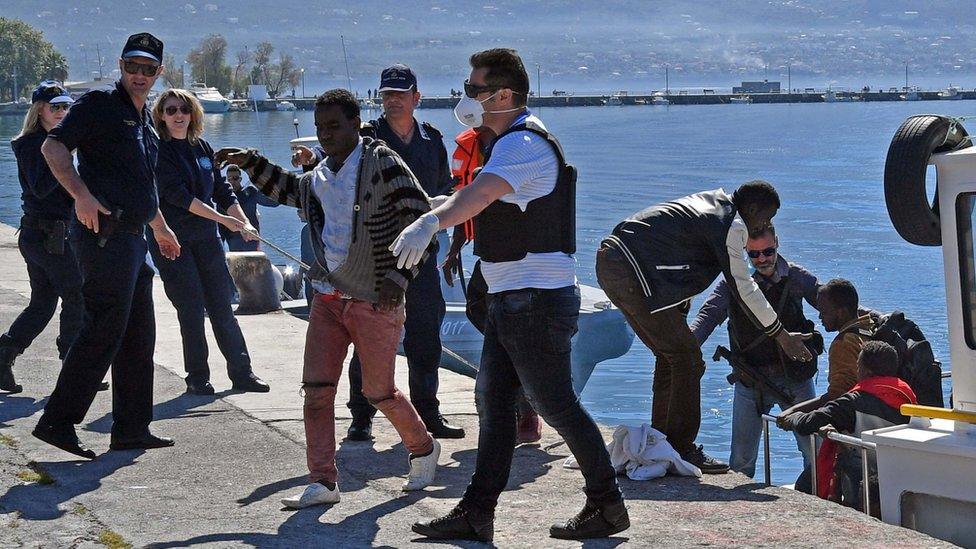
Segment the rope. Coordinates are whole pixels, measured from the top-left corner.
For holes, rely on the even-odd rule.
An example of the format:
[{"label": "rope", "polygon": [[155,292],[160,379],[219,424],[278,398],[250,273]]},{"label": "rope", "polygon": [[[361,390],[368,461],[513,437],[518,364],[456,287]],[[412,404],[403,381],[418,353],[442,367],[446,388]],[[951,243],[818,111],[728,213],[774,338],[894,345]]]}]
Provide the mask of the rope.
[{"label": "rope", "polygon": [[312,269],[310,266],[297,257],[268,240],[263,237],[255,231],[252,231],[245,228],[241,230],[242,233],[246,233],[254,237],[261,242],[267,245],[287,258],[296,262],[299,266],[307,271]]}]

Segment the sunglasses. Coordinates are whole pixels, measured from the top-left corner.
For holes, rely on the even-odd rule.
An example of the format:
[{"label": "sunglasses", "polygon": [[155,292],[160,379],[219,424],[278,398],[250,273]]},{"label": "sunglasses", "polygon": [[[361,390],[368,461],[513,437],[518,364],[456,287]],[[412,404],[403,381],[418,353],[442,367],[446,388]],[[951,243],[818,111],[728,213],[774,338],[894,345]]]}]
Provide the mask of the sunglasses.
[{"label": "sunglasses", "polygon": [[151,77],[156,75],[159,71],[160,65],[144,64],[131,61],[123,61],[123,68],[126,73],[134,75],[141,72],[143,76]]},{"label": "sunglasses", "polygon": [[241,181],[242,178],[239,176],[228,176],[226,179],[229,181]]},{"label": "sunglasses", "polygon": [[50,112],[55,113],[61,111],[68,111],[70,107],[70,103],[58,103],[56,104],[50,104],[48,105]]},{"label": "sunglasses", "polygon": [[755,259],[760,257],[760,255],[767,257],[771,257],[775,255],[778,249],[774,247],[770,247],[762,250],[747,250],[747,253],[750,258]]},{"label": "sunglasses", "polygon": [[500,88],[496,86],[471,84],[468,80],[465,80],[464,85],[464,91],[466,96],[473,99],[482,93],[494,91],[500,89]]},{"label": "sunglasses", "polygon": [[172,116],[179,112],[185,115],[191,115],[192,111],[191,107],[185,104],[178,107],[172,105],[165,107],[164,111],[167,116]]}]

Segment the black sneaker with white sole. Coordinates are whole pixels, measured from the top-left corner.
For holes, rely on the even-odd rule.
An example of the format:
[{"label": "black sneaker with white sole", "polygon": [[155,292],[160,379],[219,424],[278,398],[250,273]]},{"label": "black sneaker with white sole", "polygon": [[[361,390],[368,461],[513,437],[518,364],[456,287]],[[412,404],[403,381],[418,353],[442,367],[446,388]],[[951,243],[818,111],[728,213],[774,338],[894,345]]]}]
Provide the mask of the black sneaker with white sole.
[{"label": "black sneaker with white sole", "polygon": [[698,445],[691,452],[681,455],[682,459],[699,468],[703,474],[726,474],[729,470],[729,465],[726,463],[710,456],[704,452],[702,445]]}]

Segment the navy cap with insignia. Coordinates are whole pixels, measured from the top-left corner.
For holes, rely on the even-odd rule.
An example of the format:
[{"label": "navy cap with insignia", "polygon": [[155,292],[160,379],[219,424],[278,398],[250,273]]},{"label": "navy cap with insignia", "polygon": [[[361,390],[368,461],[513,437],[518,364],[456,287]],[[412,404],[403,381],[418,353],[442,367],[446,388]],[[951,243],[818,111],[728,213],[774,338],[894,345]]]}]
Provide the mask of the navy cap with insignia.
[{"label": "navy cap with insignia", "polygon": [[378,92],[391,91],[408,91],[417,89],[417,79],[413,70],[404,64],[395,64],[383,70],[381,74],[381,82]]},{"label": "navy cap with insignia", "polygon": [[51,104],[66,103],[73,103],[73,100],[67,90],[57,82],[48,80],[40,83],[34,90],[32,94],[32,103],[43,101]]},{"label": "navy cap with insignia", "polygon": [[122,51],[121,57],[125,59],[133,57],[144,57],[152,59],[158,63],[162,63],[163,53],[163,42],[149,33],[139,33],[129,36]]}]

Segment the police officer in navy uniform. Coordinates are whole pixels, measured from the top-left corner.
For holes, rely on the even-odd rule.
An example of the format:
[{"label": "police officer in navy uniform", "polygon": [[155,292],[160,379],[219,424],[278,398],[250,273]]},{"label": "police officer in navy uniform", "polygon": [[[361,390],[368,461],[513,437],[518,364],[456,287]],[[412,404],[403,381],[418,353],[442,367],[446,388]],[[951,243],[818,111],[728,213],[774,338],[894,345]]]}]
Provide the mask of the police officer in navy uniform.
[{"label": "police officer in navy uniform", "polygon": [[[448,193],[454,184],[441,132],[428,122],[419,123],[413,116],[421,97],[414,71],[404,64],[395,64],[382,71],[379,94],[385,114],[364,124],[362,133],[385,141],[407,164],[429,196],[438,196]],[[440,329],[445,313],[445,304],[441,291],[435,241],[429,259],[409,285],[405,295],[406,311],[403,345],[408,364],[410,399],[432,435],[438,438],[464,438],[464,429],[448,424],[440,412],[437,394],[439,384],[438,373],[441,357]],[[354,355],[350,365],[350,400],[348,404],[353,418],[348,434],[350,439],[369,438],[372,418],[376,411],[362,394],[362,378],[358,356]]]},{"label": "police officer in navy uniform", "polygon": [[[79,456],[93,460],[96,454],[79,441],[73,426],[82,422],[110,365],[112,370],[113,418],[110,447],[114,450],[155,448],[173,445],[173,440],[152,435],[148,427],[152,419],[153,359],[155,328],[152,294],[153,271],[146,262],[147,246],[144,229],[149,224],[165,258],[177,258],[180,250],[178,241],[159,211],[154,171],[158,141],[145,100],[162,71],[163,43],[151,34],[141,33],[129,36],[119,60],[121,76],[113,89],[92,90],[82,96],[42,145],[42,151],[54,175],[74,199],[76,211],[69,234],[78,257],[83,281],[82,291],[86,312],[84,324],[67,354],[59,379],[33,434],[42,441]],[[71,151],[76,149],[79,162],[77,172],[72,162]]]},{"label": "police officer in navy uniform", "polygon": [[[445,195],[452,188],[453,182],[446,149],[440,132],[428,122],[419,123],[413,116],[421,98],[414,70],[403,64],[395,64],[382,71],[380,87],[377,93],[383,104],[384,115],[363,124],[361,134],[383,141],[403,159],[429,196]],[[448,424],[441,414],[437,397],[439,384],[438,373],[441,357],[440,329],[445,313],[445,303],[440,289],[436,240],[430,251],[430,259],[423,264],[418,274],[409,284],[405,298],[406,318],[404,326],[403,348],[408,362],[410,399],[431,434],[437,438],[464,438],[464,429]],[[367,440],[371,438],[372,419],[377,411],[362,394],[362,374],[358,355],[354,354],[349,366],[350,398],[348,405],[353,417],[347,435],[350,440]],[[293,159],[293,164],[309,165],[322,159],[320,152],[301,147]]]},{"label": "police officer in navy uniform", "polygon": [[73,100],[65,89],[56,82],[45,81],[33,91],[31,108],[26,116],[23,131],[10,142],[17,160],[23,212],[19,230],[18,247],[25,260],[31,288],[30,302],[5,333],[0,336],[0,391],[15,393],[22,391],[22,386],[16,383],[12,371],[16,357],[24,351],[44,329],[53,317],[60,297],[62,304],[58,342],[59,357],[63,359],[82,324],[84,312],[81,290],[81,278],[73,249],[66,240],[67,223],[73,215],[72,198],[58,184],[41,153],[41,145],[49,132],[66,114]]}]

